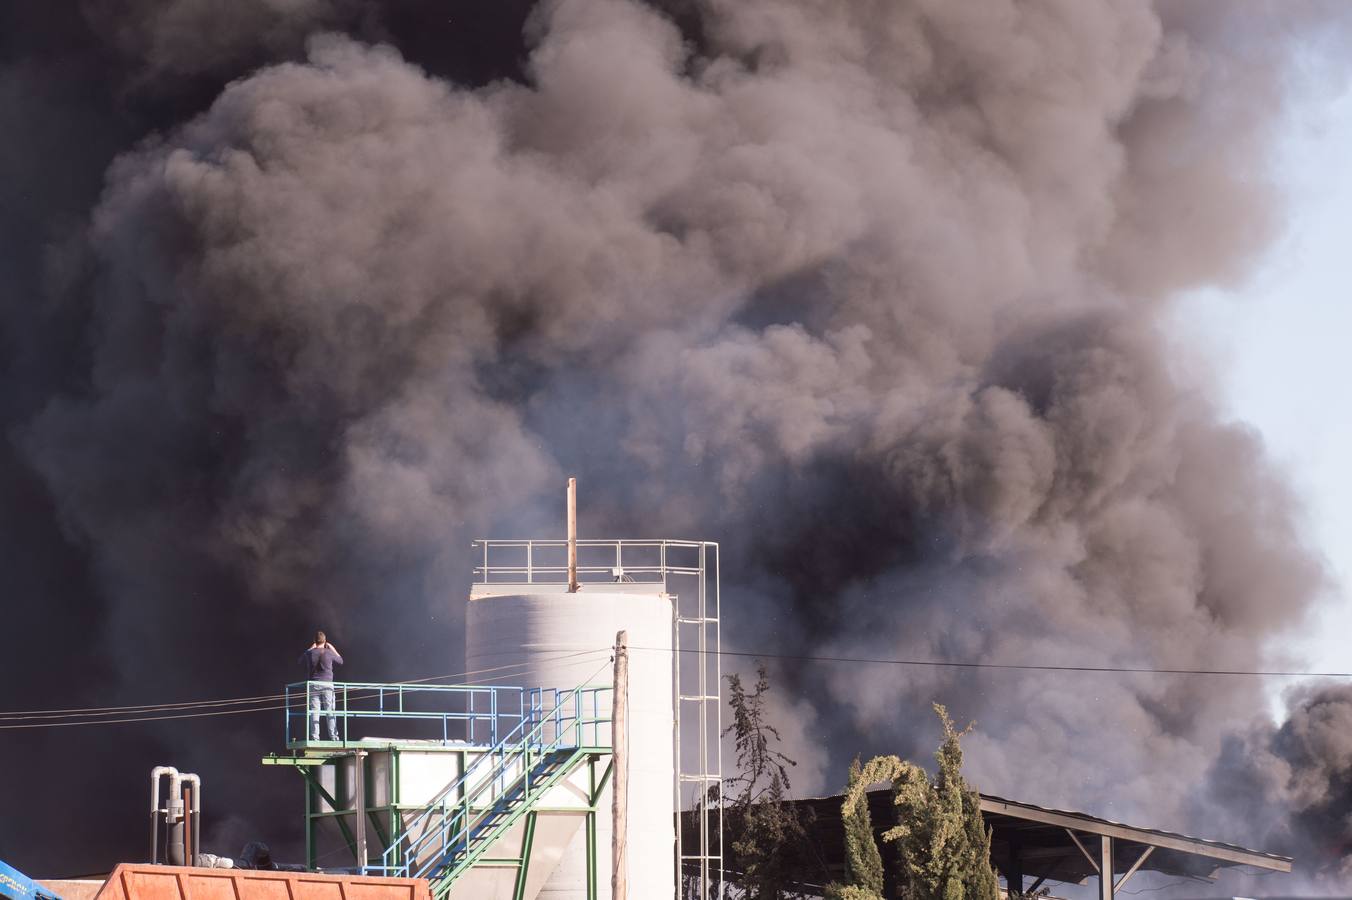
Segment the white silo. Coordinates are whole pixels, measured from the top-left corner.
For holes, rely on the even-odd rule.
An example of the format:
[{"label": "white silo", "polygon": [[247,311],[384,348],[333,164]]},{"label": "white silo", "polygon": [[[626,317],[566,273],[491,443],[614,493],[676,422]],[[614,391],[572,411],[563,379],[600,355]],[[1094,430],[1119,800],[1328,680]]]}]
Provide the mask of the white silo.
[{"label": "white silo", "polygon": [[[467,614],[466,649],[467,669],[497,683],[527,687],[569,688],[588,683],[610,684],[613,675],[608,653],[619,630],[627,631],[629,646],[640,649],[629,654],[629,790],[627,844],[629,896],[643,900],[662,900],[676,895],[674,774],[675,770],[672,655],[674,603],[661,584],[583,583],[575,593],[562,583],[480,583],[473,586]],[[538,896],[544,900],[586,900],[585,834],[578,831]],[[611,841],[610,788],[606,789],[597,818],[598,898],[610,898],[609,862]]]}]

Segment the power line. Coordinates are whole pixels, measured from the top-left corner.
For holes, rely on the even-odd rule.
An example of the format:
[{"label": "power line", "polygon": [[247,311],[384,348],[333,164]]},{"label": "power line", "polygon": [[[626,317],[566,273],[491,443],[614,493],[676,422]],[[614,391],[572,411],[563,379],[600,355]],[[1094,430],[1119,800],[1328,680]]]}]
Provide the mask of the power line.
[{"label": "power line", "polygon": [[[0,721],[39,718],[61,718],[94,715],[131,714],[161,710],[172,711],[212,706],[238,705],[287,699],[286,693],[211,700],[117,706],[0,712]],[[413,679],[393,684],[419,684],[507,670],[524,668],[527,664],[519,663],[443,675]],[[553,661],[598,652],[593,650],[540,658],[538,662]]]},{"label": "power line", "polygon": [[[746,651],[682,649],[630,645],[630,650],[667,653],[706,653],[729,657],[756,658],[795,662],[1016,671],[1197,676],[1324,678],[1352,678],[1352,672],[1338,672],[1220,669],[1192,669],[1151,667],[1030,664],[867,657],[854,657]],[[248,697],[175,703],[62,709],[0,713],[0,730],[99,724],[123,724],[150,721],[232,715],[288,709],[286,705],[263,705],[286,699],[285,693]],[[524,663],[396,682],[392,684],[412,685],[493,673],[500,677],[518,677],[531,671]],[[610,648],[601,648],[537,659],[538,663],[608,652]],[[469,685],[481,683],[492,679],[479,678],[463,681]],[[356,699],[376,695],[369,690]],[[237,709],[218,709],[225,706],[242,707]],[[50,721],[55,719],[74,719],[78,721]]]},{"label": "power line", "polygon": [[[1092,673],[1191,675],[1269,677],[1305,677],[1352,678],[1352,673],[1346,672],[1281,671],[1165,668],[1141,667],[995,663],[981,662],[804,655],[761,652],[718,650],[701,650],[697,648],[680,648],[681,653],[704,653],[724,656],[772,659],[788,661],[929,667]],[[631,646],[629,649],[669,653],[679,652],[671,648]]]},{"label": "power line", "polygon": [[[304,710],[304,705],[293,704],[289,705],[251,706],[238,709],[216,709],[205,711],[183,712],[171,709],[161,709],[159,714],[118,718],[84,718],[73,721],[23,721],[24,715],[11,718],[21,724],[0,724],[0,730],[4,730],[124,724],[280,711],[291,709]],[[443,675],[392,683],[391,685],[415,685],[450,678],[461,678],[466,675],[481,674],[489,677],[463,680],[457,683],[469,686],[487,683],[504,676],[517,677],[539,671],[531,667],[536,663],[609,653],[611,648],[600,648],[533,660],[532,664],[501,666],[450,675]],[[359,688],[348,699],[368,699],[379,694],[378,690]],[[254,704],[284,698],[283,694],[274,697],[247,701]],[[520,670],[508,673],[503,669]],[[34,716],[33,718],[49,718],[42,716]]]}]

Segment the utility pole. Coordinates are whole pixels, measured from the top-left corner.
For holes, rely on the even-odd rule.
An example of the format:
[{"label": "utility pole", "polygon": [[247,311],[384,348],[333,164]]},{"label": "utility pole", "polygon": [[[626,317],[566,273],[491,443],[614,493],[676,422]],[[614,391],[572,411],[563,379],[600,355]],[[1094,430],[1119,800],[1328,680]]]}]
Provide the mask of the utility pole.
[{"label": "utility pole", "polygon": [[579,586],[577,578],[577,533],[576,510],[576,477],[569,477],[567,488],[567,556],[568,578],[568,592],[572,593],[578,591]]},{"label": "utility pole", "polygon": [[627,900],[627,803],[628,753],[627,749],[628,687],[627,631],[621,630],[616,635],[612,712],[612,900]]}]

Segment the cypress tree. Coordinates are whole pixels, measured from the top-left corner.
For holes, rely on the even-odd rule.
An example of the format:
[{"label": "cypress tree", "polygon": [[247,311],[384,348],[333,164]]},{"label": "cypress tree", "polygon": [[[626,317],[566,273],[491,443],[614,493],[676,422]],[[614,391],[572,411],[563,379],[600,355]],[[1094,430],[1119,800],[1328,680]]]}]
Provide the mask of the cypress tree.
[{"label": "cypress tree", "polygon": [[960,737],[967,732],[956,732],[944,706],[934,704],[944,730],[944,740],[936,754],[939,769],[932,781],[922,768],[893,756],[876,757],[862,767],[857,760],[852,764],[842,814],[845,835],[846,883],[830,885],[827,895],[835,900],[883,900],[883,860],[873,836],[867,801],[867,787],[890,779],[899,823],[884,834],[884,839],[896,846],[895,863],[901,897],[911,900],[999,900],[998,884],[990,860],[990,836],[980,815],[979,796],[962,778]]},{"label": "cypress tree", "polygon": [[932,782],[916,766],[894,782],[894,801],[898,809],[898,824],[884,835],[885,840],[896,843],[902,896],[910,900],[999,900],[998,885],[990,860],[989,834],[980,815],[979,794],[967,784],[961,775],[962,753],[959,740],[970,728],[957,732],[944,706],[933,704],[943,726],[944,740],[935,755],[939,770]]}]

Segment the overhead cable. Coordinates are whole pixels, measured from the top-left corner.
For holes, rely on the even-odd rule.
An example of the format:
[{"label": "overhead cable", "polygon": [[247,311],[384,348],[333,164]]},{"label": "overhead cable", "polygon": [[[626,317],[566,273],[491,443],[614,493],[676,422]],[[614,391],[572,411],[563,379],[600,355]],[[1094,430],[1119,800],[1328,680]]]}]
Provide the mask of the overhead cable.
[{"label": "overhead cable", "polygon": [[[109,724],[123,724],[154,721],[223,716],[304,708],[295,703],[276,705],[276,701],[286,699],[285,694],[270,697],[248,698],[232,702],[242,708],[201,710],[193,704],[168,704],[123,708],[94,708],[83,714],[70,711],[60,713],[6,714],[0,721],[0,730]],[[579,657],[608,654],[611,648],[598,648],[536,659],[529,664],[522,663],[390,683],[391,687],[412,686],[450,679],[459,679],[453,686],[486,685],[501,677],[518,677],[536,672],[535,664]],[[349,696],[350,700],[368,699],[379,694],[379,688],[354,688]],[[198,704],[229,704],[233,701],[199,701]],[[122,716],[118,718],[101,718],[114,714]],[[484,676],[476,678],[464,678],[469,675]],[[270,702],[275,705],[258,706]],[[64,721],[50,721],[59,717]]]},{"label": "overhead cable", "polygon": [[701,650],[697,648],[682,648],[678,651],[668,648],[631,646],[629,649],[656,652],[706,653],[711,655],[782,660],[786,661],[975,669],[1016,670],[1056,672],[1225,676],[1315,678],[1352,678],[1352,672],[1283,671],[1219,669],[1195,669],[1140,667],[1002,663],[984,662],[783,654],[768,652],[717,650]]},{"label": "overhead cable", "polygon": [[[220,705],[238,705],[287,699],[285,693],[210,700],[135,705],[0,712],[0,721],[34,718],[54,718],[85,715],[128,714],[159,710],[177,710]],[[522,668],[522,663],[408,680],[391,684],[418,684]],[[542,657],[540,661],[549,661],[600,652],[595,650],[548,657]]]}]

